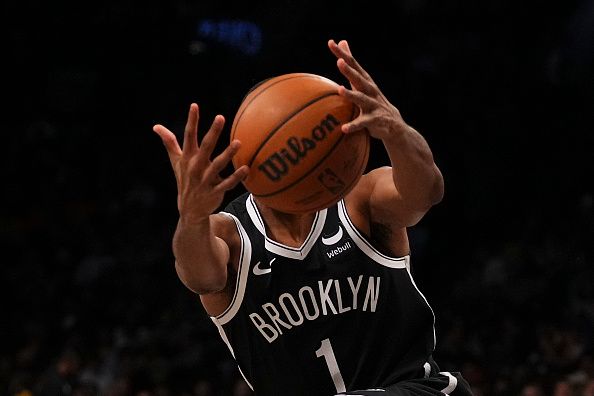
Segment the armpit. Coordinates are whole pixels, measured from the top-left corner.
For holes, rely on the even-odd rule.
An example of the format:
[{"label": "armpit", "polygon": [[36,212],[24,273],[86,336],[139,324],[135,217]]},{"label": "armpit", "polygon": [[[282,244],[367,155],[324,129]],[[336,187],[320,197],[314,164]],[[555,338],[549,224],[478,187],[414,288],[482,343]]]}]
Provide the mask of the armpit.
[{"label": "armpit", "polygon": [[395,256],[395,250],[392,245],[394,237],[394,233],[391,227],[385,224],[377,222],[371,222],[370,225],[370,238],[371,242],[380,252],[389,256]]}]

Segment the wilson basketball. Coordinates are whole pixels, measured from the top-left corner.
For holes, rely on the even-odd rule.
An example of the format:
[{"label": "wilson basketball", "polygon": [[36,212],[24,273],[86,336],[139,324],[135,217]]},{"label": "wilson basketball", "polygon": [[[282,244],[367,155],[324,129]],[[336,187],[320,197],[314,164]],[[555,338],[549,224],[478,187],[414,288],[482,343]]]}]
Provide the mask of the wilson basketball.
[{"label": "wilson basketball", "polygon": [[243,183],[248,191],[265,204],[277,210],[288,213],[307,213],[327,208],[342,198],[354,187],[366,168],[369,152],[369,135],[364,132],[345,134],[341,131],[341,126],[354,118],[359,110],[355,105],[338,95],[338,84],[322,76],[304,73],[293,73],[279,76],[266,80],[253,88],[243,100],[235,116],[230,138],[241,140],[242,146],[233,159],[235,169],[245,164],[250,165],[250,173]]}]

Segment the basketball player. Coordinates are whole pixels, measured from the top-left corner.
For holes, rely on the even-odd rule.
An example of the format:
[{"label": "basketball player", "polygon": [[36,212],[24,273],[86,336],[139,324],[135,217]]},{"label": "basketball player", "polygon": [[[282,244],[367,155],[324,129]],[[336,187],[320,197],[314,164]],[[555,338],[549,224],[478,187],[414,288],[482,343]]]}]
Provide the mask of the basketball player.
[{"label": "basketball player", "polygon": [[217,116],[199,146],[197,140],[198,106],[191,104],[181,149],[172,132],[159,124],[153,128],[166,146],[177,181],[179,221],[173,240],[176,270],[182,282],[197,294],[238,364],[241,373],[256,395],[470,395],[469,386],[459,373],[440,372],[432,357],[435,344],[433,311],[411,277],[409,245],[406,228],[415,225],[431,207],[443,199],[443,179],[425,139],[405,122],[397,109],[384,96],[369,75],[353,57],[346,41],[336,43],[330,39],[328,47],[337,58],[338,69],[350,83],[351,89],[340,87],[338,93],[360,107],[360,115],[342,127],[344,134],[364,130],[383,143],[393,166],[376,169],[362,176],[357,185],[336,205],[315,213],[292,215],[275,211],[247,193],[232,201],[224,211],[213,214],[222,203],[224,195],[247,176],[249,169],[244,165],[224,179],[220,175],[242,143],[234,140],[220,155],[210,159],[224,124],[223,116]]}]

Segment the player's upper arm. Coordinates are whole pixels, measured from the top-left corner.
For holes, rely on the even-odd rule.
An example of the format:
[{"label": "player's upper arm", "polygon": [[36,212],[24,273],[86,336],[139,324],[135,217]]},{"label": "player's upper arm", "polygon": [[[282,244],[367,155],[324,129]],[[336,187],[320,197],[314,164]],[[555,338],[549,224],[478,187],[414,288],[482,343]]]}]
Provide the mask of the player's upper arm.
[{"label": "player's upper arm", "polygon": [[213,233],[219,242],[225,247],[227,252],[225,265],[233,270],[237,266],[241,248],[241,239],[235,221],[230,216],[220,213],[210,215],[210,220]]},{"label": "player's upper arm", "polygon": [[369,217],[370,221],[378,223],[388,224],[402,228],[413,226],[424,216],[431,206],[431,204],[425,205],[418,205],[414,203],[407,202],[402,196],[394,184],[393,177],[392,168],[386,165],[385,167],[377,168],[362,176],[361,180],[358,184],[353,194],[359,202],[359,206],[363,208]]}]

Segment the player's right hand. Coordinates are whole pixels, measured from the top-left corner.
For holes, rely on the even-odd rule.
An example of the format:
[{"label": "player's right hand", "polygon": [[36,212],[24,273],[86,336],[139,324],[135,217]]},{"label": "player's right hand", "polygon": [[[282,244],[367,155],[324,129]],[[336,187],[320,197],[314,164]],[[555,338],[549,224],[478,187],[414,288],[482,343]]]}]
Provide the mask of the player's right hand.
[{"label": "player's right hand", "polygon": [[178,208],[181,221],[192,223],[203,221],[221,205],[225,192],[232,189],[247,176],[249,169],[246,165],[239,168],[232,174],[225,178],[221,178],[220,173],[229,163],[240,147],[240,140],[234,140],[221,154],[210,160],[225,122],[224,117],[220,115],[216,116],[209,130],[198,145],[197,131],[199,116],[198,104],[192,103],[190,107],[184,134],[183,144],[181,148],[174,133],[159,123],[152,128],[160,137],[167,150],[168,155],[176,177],[178,192]]}]

